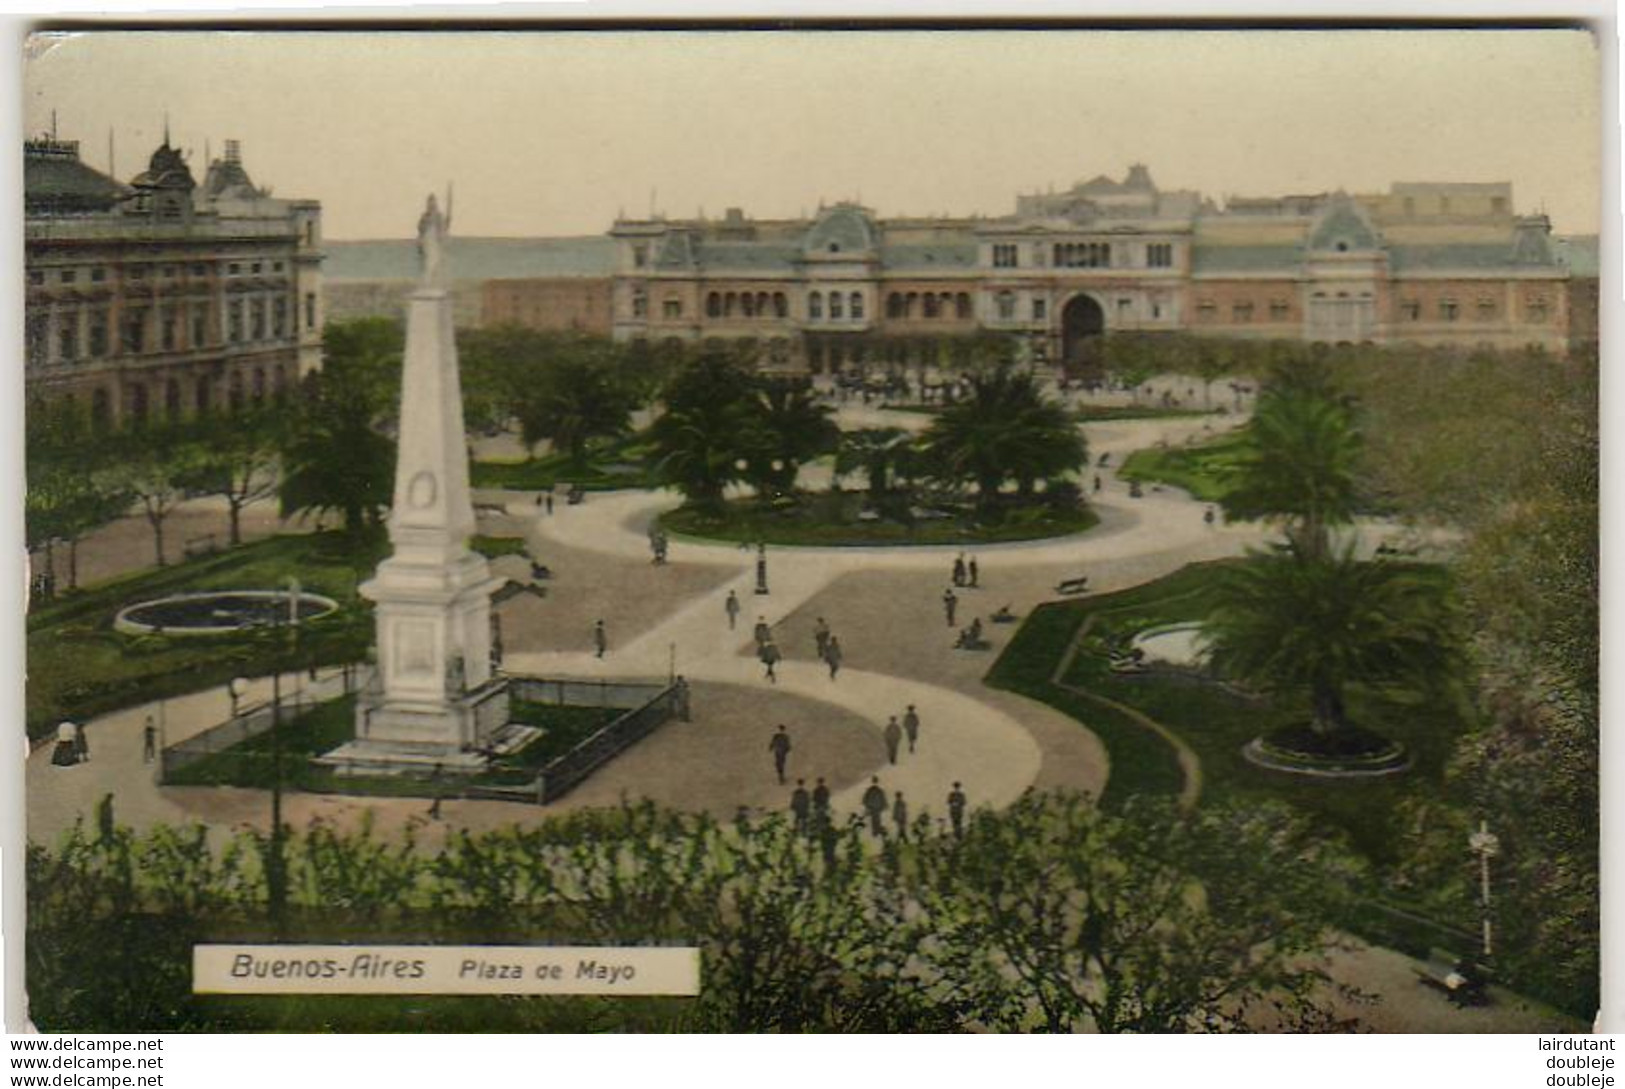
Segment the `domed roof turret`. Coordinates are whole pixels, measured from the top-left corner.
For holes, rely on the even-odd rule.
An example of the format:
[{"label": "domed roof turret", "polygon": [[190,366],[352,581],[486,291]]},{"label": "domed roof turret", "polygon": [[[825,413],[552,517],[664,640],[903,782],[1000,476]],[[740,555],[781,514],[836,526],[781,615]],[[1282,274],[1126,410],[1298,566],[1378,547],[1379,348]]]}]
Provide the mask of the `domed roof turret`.
[{"label": "domed roof turret", "polygon": [[876,245],[876,229],[866,209],[850,204],[840,204],[824,211],[807,234],[804,245],[807,254],[863,254],[872,252]]},{"label": "domed roof turret", "polygon": [[197,187],[181,151],[170,146],[166,137],[165,141],[151,156],[148,169],[135,177],[131,183],[135,188],[160,189],[182,189],[189,191]]}]

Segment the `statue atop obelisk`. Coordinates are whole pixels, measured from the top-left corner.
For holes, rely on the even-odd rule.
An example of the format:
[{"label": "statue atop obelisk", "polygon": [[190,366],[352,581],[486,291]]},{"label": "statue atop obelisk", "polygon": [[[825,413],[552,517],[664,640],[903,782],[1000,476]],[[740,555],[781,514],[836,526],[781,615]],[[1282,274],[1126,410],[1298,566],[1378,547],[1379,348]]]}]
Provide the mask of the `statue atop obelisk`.
[{"label": "statue atop obelisk", "polygon": [[475,530],[457,355],[445,263],[449,219],[431,194],[417,226],[422,273],[410,298],[404,358],[394,502],[387,526],[394,551],[360,592],[376,604],[377,678],[357,704],[357,741],[332,755],[369,765],[436,766],[448,771],[484,763],[478,753],[507,722],[507,701],[491,663],[490,595],[496,584],[485,558],[467,547]]}]

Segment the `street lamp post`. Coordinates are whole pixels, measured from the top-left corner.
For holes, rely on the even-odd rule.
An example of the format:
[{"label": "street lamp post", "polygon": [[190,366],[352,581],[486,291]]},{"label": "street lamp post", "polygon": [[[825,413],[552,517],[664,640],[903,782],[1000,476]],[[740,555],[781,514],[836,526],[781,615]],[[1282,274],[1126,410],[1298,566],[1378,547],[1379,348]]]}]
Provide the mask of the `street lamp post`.
[{"label": "street lamp post", "polygon": [[1481,820],[1479,829],[1469,836],[1468,843],[1471,850],[1480,857],[1480,895],[1482,915],[1482,955],[1488,960],[1492,953],[1491,893],[1490,886],[1490,859],[1499,853],[1499,838],[1488,831],[1487,821]]}]

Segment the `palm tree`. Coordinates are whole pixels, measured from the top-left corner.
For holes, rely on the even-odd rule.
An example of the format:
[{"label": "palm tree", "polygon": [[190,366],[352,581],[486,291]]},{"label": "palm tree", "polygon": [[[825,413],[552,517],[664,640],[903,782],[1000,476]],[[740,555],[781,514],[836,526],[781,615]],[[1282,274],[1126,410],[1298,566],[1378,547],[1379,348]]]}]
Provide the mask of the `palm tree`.
[{"label": "palm tree", "polygon": [[682,490],[689,502],[713,512],[720,510],[726,485],[742,479],[742,463],[768,445],[761,429],[759,407],[752,397],[751,375],[739,361],[716,351],[699,356],[680,371],[666,387],[666,411],[651,425],[650,436],[656,454],[656,472],[664,481]]},{"label": "palm tree", "polygon": [[1313,731],[1327,740],[1349,731],[1345,693],[1352,684],[1431,686],[1452,674],[1456,660],[1456,627],[1444,573],[1438,568],[1380,562],[1357,562],[1347,548],[1341,554],[1310,556],[1289,548],[1254,556],[1228,573],[1218,586],[1216,605],[1205,627],[1213,648],[1211,662],[1217,672],[1266,688],[1308,695]]},{"label": "palm tree", "polygon": [[801,464],[835,450],[842,434],[832,418],[833,410],[813,397],[807,383],[765,378],[760,384],[758,396],[759,429],[765,441],[762,448],[750,458],[751,465],[764,465],[766,470],[753,474],[769,490],[784,493],[793,490]]},{"label": "palm tree", "polygon": [[1032,375],[1003,364],[988,372],[971,376],[970,396],[941,412],[925,434],[925,445],[944,476],[957,481],[970,481],[976,485],[978,516],[991,515],[999,492],[1006,479],[1015,478],[1024,494],[1030,494],[1035,480],[1055,477],[1083,466],[1087,453],[1085,442],[1063,407],[1045,398]]},{"label": "palm tree", "polygon": [[1274,386],[1263,396],[1244,433],[1243,449],[1236,464],[1233,490],[1222,500],[1227,516],[1233,519],[1283,518],[1290,544],[1307,557],[1320,557],[1328,553],[1330,528],[1350,523],[1358,505],[1357,474],[1362,442],[1350,404],[1325,388],[1306,383],[1293,386]]},{"label": "palm tree", "polygon": [[863,429],[842,433],[834,470],[839,477],[861,469],[865,473],[871,503],[879,504],[889,490],[889,479],[893,470],[912,448],[911,436],[904,429],[892,427]]}]

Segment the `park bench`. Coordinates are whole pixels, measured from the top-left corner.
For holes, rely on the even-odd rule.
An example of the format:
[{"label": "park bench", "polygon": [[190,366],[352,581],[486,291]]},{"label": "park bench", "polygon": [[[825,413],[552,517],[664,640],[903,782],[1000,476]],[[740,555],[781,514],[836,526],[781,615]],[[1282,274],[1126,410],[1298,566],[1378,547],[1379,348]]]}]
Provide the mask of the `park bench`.
[{"label": "park bench", "polygon": [[505,504],[483,502],[474,504],[474,509],[477,515],[481,514],[497,516],[506,516],[508,512]]},{"label": "park bench", "polygon": [[1456,1005],[1478,1005],[1487,1001],[1484,978],[1477,966],[1468,960],[1444,949],[1434,948],[1423,965],[1414,969],[1420,983],[1442,991]]},{"label": "park bench", "polygon": [[1079,576],[1063,580],[1056,585],[1056,592],[1065,595],[1081,594],[1087,591],[1088,576]]},{"label": "park bench", "polygon": [[186,560],[214,554],[219,549],[215,534],[208,534],[190,538],[183,541],[183,556]]}]

